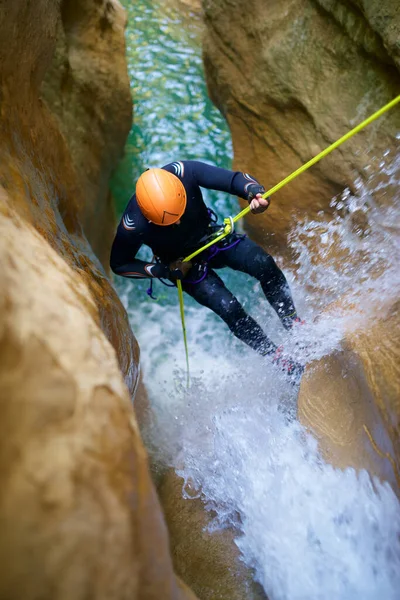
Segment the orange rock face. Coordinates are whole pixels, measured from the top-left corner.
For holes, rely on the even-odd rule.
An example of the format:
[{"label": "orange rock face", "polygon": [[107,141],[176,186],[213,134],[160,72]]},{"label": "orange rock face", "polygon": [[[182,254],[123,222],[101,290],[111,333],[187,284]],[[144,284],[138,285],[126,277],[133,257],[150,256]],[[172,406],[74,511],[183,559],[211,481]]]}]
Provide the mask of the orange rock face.
[{"label": "orange rock face", "polygon": [[[0,142],[0,456],[0,597],[12,600],[79,598],[146,600],[194,598],[173,574],[165,525],[149,474],[147,458],[140,439],[130,398],[138,383],[138,350],[126,314],[87,239],[97,243],[85,221],[91,215],[107,197],[106,182],[95,181],[101,165],[111,167],[121,149],[116,141],[107,159],[107,140],[113,137],[105,107],[91,95],[92,119],[82,117],[80,100],[85,86],[83,82],[64,96],[70,103],[54,113],[40,93],[44,77],[50,77],[61,24],[71,9],[74,18],[69,49],[77,58],[84,45],[86,26],[92,61],[96,65],[94,42],[98,24],[104,25],[104,36],[111,35],[110,27],[120,39],[118,47],[123,48],[123,20],[99,19],[99,13],[121,15],[118,2],[69,2],[61,3],[41,0],[35,3],[3,2],[0,9],[0,86],[1,109]],[[103,145],[84,149],[83,140],[92,125],[95,139],[104,126]],[[74,87],[79,74],[74,61],[74,76],[63,81],[68,89]],[[86,192],[95,183],[100,194],[92,193],[86,210]],[[98,222],[103,232],[109,232],[112,224]],[[76,132],[72,132],[74,104],[77,116]],[[88,173],[83,161],[88,157]]]},{"label": "orange rock face", "polygon": [[132,101],[126,67],[124,34],[125,14],[119,2],[109,0],[95,3],[91,0],[69,0],[63,4],[57,27],[57,44],[52,60],[41,86],[41,93],[52,113],[56,116],[59,127],[67,142],[69,152],[80,182],[83,201],[79,206],[79,217],[91,246],[105,268],[109,269],[108,260],[113,236],[114,212],[113,201],[108,185],[111,173],[119,161],[132,122]]},{"label": "orange rock face", "polygon": [[[57,6],[50,8],[45,19],[39,10],[37,15],[22,11],[22,3],[2,7],[1,20],[1,54],[3,58],[1,74],[2,115],[0,148],[1,156],[0,174],[2,187],[7,191],[7,200],[3,199],[2,215],[9,218],[18,215],[38,231],[46,240],[82,278],[90,288],[96,307],[88,307],[116,349],[128,385],[133,392],[136,383],[138,351],[136,343],[130,331],[126,314],[105,276],[90,245],[81,219],[85,202],[82,182],[77,175],[65,138],[60,131],[59,123],[40,96],[41,81],[52,61],[60,15]],[[17,23],[15,38],[8,40],[7,33],[15,18]],[[15,66],[17,56],[27,71],[22,74]],[[113,228],[113,222],[105,226],[109,235]],[[33,35],[32,49],[24,40],[29,39]],[[48,5],[44,1],[42,11]]]},{"label": "orange rock face", "polygon": [[[48,598],[87,598],[88,594],[99,599],[182,597],[171,568],[166,530],[148,470],[146,454],[141,443],[129,395],[118,369],[115,353],[93,317],[97,309],[85,281],[49,245],[43,237],[17,216],[5,219],[3,214],[0,223],[0,290],[0,384],[1,410],[0,483],[2,491],[0,503],[1,536],[0,541],[0,597],[13,599]],[[1,198],[2,209],[5,200],[3,191]],[[25,251],[21,251],[22,238]]]},{"label": "orange rock face", "polygon": [[112,199],[108,183],[111,174],[121,156],[123,147],[131,125],[132,115],[132,103],[126,66],[124,34],[125,14],[118,1],[68,0],[63,2],[57,26],[57,41],[54,54],[41,86],[41,93],[56,119],[61,131],[67,142],[69,152],[80,181],[82,202],[78,205],[80,222],[93,249],[107,270],[110,249],[113,236],[114,212]]},{"label": "orange rock face", "polygon": [[202,600],[213,600],[229,598],[231,600],[268,600],[261,587],[253,581],[251,570],[247,568],[240,559],[240,553],[234,541],[236,535],[234,531],[225,529],[221,531],[208,532],[207,528],[212,520],[212,514],[208,512],[200,499],[183,499],[182,494],[182,479],[171,469],[164,476],[159,488],[159,494],[169,529],[173,562],[177,573],[189,584]]},{"label": "orange rock face", "polygon": [[299,418],[306,426],[310,426],[319,439],[327,458],[337,466],[345,468],[349,464],[358,468],[366,468],[372,473],[391,482],[395,490],[400,490],[400,445],[399,422],[400,408],[399,404],[400,390],[400,351],[398,343],[400,336],[399,302],[397,303],[386,317],[376,321],[373,326],[346,335],[342,351],[311,365],[301,384],[299,399]]}]

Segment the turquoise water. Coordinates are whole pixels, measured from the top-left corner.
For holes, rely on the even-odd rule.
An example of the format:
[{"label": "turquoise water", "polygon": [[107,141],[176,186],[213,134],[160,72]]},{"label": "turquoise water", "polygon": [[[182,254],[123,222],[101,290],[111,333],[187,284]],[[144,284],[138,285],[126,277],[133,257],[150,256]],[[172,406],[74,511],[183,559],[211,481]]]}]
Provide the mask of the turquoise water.
[{"label": "turquoise water", "polygon": [[[400,505],[389,484],[371,480],[366,472],[334,469],[319,454],[317,441],[295,420],[288,420],[285,408],[296,406],[296,394],[267,361],[234,340],[224,324],[212,313],[185,297],[192,382],[188,392],[185,388],[185,360],[176,291],[156,286],[157,303],[146,297],[147,282],[117,278],[116,285],[141,348],[141,362],[146,388],[158,422],[152,438],[165,461],[177,468],[184,479],[201,492],[218,517],[215,526],[237,524],[237,542],[246,563],[255,569],[256,576],[271,600],[355,600],[397,600],[400,587]],[[232,151],[229,132],[223,119],[208,99],[203,73],[200,46],[201,24],[195,14],[180,14],[148,0],[123,1],[128,12],[127,49],[135,115],[123,161],[112,183],[119,214],[123,210],[143,169],[181,159],[195,158],[230,168]],[[314,342],[313,359],[339,350],[343,331],[357,325],[357,313],[331,315],[312,322],[330,302],[348,294],[350,305],[359,305],[364,323],[369,317],[368,308],[400,292],[398,236],[394,236],[390,225],[399,220],[396,210],[368,210],[372,237],[358,238],[350,219],[352,210],[366,208],[374,182],[360,188],[357,196],[345,199],[350,215],[327,222],[300,222],[290,241],[299,257],[297,274],[286,272],[300,312],[308,322],[301,332],[301,340]],[[285,339],[279,322],[261,295],[258,283],[243,275],[223,270],[223,279],[275,341],[295,345],[297,339]],[[224,194],[205,192],[206,201],[222,216],[237,213],[237,200]],[[330,245],[339,243],[350,264],[326,266]],[[377,281],[372,278],[373,265],[383,260],[387,269]],[[317,250],[314,238],[324,232]],[[388,173],[389,180],[398,169]]]},{"label": "turquoise water", "polygon": [[[171,7],[167,7],[150,0],[123,0],[128,16],[126,35],[128,66],[134,105],[134,123],[130,133],[125,151],[125,157],[113,179],[112,190],[116,199],[118,213],[122,212],[133,191],[136,179],[144,169],[162,165],[176,160],[195,159],[213,163],[225,168],[231,168],[232,150],[230,135],[226,122],[208,98],[201,57],[201,24],[199,16],[188,11],[183,25],[182,15]],[[205,195],[210,204],[222,211],[237,211],[237,201],[233,198],[229,199],[220,194],[207,191]]]},{"label": "turquoise water", "polygon": [[[175,7],[149,0],[131,2],[124,0],[123,4],[127,11],[128,19],[126,35],[128,67],[134,106],[134,121],[125,150],[125,155],[112,181],[112,191],[116,201],[117,214],[121,214],[133,192],[137,178],[145,168],[159,166],[177,160],[193,159],[200,160],[230,169],[232,161],[232,147],[229,129],[224,119],[209,99],[205,82],[201,54],[201,18],[189,10],[183,15]],[[236,198],[219,192],[202,190],[206,203],[222,217],[237,213],[240,209]],[[155,282],[155,294],[158,302],[177,307],[177,292]],[[151,302],[146,295],[147,281],[135,281],[135,293],[131,298],[131,306],[145,298],[147,302],[143,308],[146,313],[152,310]],[[232,273],[224,271],[223,278],[240,296],[240,280]],[[145,260],[151,260],[151,252],[142,247],[139,257]],[[115,283],[119,291],[123,291],[128,282],[119,280]],[[195,303],[187,296],[186,301],[189,306]],[[215,317],[216,326],[220,325]]]}]

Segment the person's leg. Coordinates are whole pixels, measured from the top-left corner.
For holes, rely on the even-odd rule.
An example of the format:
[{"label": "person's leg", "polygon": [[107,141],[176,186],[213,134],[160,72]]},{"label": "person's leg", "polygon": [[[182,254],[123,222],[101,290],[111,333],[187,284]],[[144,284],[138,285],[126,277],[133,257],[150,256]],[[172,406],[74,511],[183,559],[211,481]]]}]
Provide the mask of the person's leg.
[{"label": "person's leg", "polygon": [[262,355],[272,354],[276,352],[277,347],[266,335],[262,329],[254,319],[247,314],[237,299],[226,287],[222,280],[213,270],[209,269],[206,277],[200,282],[196,284],[192,284],[182,281],[182,286],[185,292],[192,296],[198,303],[209,308],[225,321],[229,328],[235,336]]},{"label": "person's leg", "polygon": [[236,245],[230,249],[222,251],[216,258],[218,262],[218,266],[226,266],[231,268],[248,274],[255,278],[260,282],[265,296],[278,315],[283,325],[286,329],[290,329],[298,318],[291,292],[285,276],[276,264],[273,258],[252,240],[245,238]]}]

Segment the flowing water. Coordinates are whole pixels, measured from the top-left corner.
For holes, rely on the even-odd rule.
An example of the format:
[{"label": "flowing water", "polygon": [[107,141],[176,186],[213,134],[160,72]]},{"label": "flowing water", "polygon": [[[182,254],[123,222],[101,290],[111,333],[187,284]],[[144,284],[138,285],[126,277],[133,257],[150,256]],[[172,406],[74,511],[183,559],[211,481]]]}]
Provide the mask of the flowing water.
[{"label": "flowing water", "polygon": [[[156,435],[157,449],[182,477],[183,494],[189,497],[200,495],[218,514],[211,527],[235,526],[237,533],[237,543],[247,563],[272,600],[366,599],[393,600],[400,598],[400,504],[389,484],[371,480],[367,473],[335,469],[321,458],[316,441],[293,417],[297,394],[267,362],[237,342],[215,315],[185,298],[191,369],[191,388],[185,390],[185,360],[176,291],[156,285],[157,302],[147,298],[145,282],[119,280],[116,287],[128,310],[133,329],[141,347],[144,380],[157,417]],[[290,242],[299,257],[296,271],[286,273],[295,297],[299,313],[307,320],[300,336],[313,344],[308,359],[324,356],[339,348],[344,330],[368,324],[371,305],[384,310],[400,292],[399,257],[399,209],[375,201],[372,193],[379,189],[380,197],[391,196],[398,185],[399,157],[383,156],[379,182],[374,179],[357,185],[357,194],[333,199],[338,216],[328,223],[322,213],[318,222],[304,219],[291,234]],[[136,0],[132,5],[126,1],[129,17],[127,36],[129,67],[134,97],[135,123],[128,142],[126,158],[114,180],[114,191],[120,212],[131,195],[135,180],[145,166],[157,166],[173,160],[196,158],[230,168],[232,150],[227,126],[208,99],[202,68],[198,19],[192,14],[184,18],[172,8],[162,10],[149,0]],[[272,338],[301,355],[295,343],[299,333],[289,339],[260,292],[259,285],[244,275],[227,272],[221,275],[250,313],[270,332]],[[206,200],[222,217],[237,212],[236,200],[217,193],[205,193]],[[321,316],[323,309],[341,297],[341,309]],[[365,222],[362,231],[355,225],[361,214]],[[332,249],[342,257],[340,263],[332,259]]]}]

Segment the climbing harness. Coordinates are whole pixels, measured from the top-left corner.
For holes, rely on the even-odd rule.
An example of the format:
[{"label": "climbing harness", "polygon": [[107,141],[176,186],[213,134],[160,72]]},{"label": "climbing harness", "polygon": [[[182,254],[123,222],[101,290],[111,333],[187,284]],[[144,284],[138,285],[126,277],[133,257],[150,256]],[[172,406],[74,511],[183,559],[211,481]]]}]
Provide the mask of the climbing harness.
[{"label": "climbing harness", "polygon": [[[362,122],[310,160],[263,194],[261,198],[265,199],[271,196],[308,169],[374,121],[392,108],[400,102],[400,95],[383,107]],[[204,245],[183,259],[183,263],[190,261],[195,257],[207,250],[222,240],[230,234],[234,232],[234,224],[250,212],[250,206],[248,206],[232,218],[232,216],[224,219],[224,225],[214,234],[212,239]],[[189,357],[185,321],[183,291],[181,280],[177,280],[177,286],[178,292],[184,344],[186,357],[187,377],[187,386],[189,387],[190,380],[189,367]]]},{"label": "climbing harness", "polygon": [[[208,262],[220,253],[228,250],[239,244],[246,236],[245,234],[236,234],[236,240],[221,247],[215,245],[211,247],[207,257],[197,264],[196,266],[201,275],[195,280],[185,278],[185,284],[195,285],[201,283],[206,277],[208,273]],[[187,340],[185,321],[184,305],[183,292],[181,280],[177,280],[176,285],[179,297],[180,313],[184,339]],[[187,385],[188,387],[190,382],[189,375],[189,359],[187,343],[185,341],[185,348],[187,372]],[[154,300],[158,300],[153,294],[153,289],[154,279],[151,279],[150,284],[146,292],[149,297]],[[169,283],[160,278],[158,278],[161,283],[167,287],[175,287],[175,283]],[[159,261],[158,257],[153,256],[153,260]],[[209,212],[216,216],[209,208]],[[210,235],[206,237],[209,239]]]},{"label": "climbing harness", "polygon": [[200,271],[204,271],[203,272],[200,277],[194,281],[189,279],[185,278],[185,283],[194,285],[200,283],[204,280],[207,275],[208,271],[208,263],[220,253],[229,250],[233,248],[241,242],[246,236],[245,234],[236,234],[236,238],[232,242],[227,244],[228,245],[220,246],[215,245],[211,247],[206,258],[196,265]]}]

